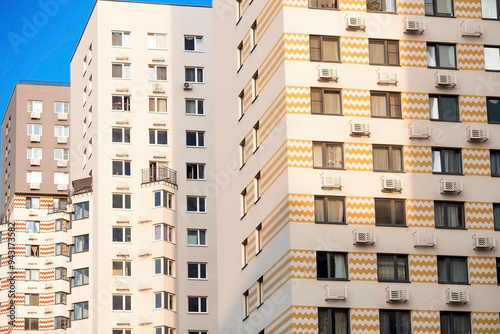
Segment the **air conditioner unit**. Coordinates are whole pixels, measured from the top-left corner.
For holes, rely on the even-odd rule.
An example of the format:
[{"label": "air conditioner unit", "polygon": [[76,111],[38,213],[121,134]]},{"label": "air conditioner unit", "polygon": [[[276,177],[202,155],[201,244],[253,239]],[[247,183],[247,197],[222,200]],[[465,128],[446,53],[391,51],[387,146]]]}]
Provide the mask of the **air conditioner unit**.
[{"label": "air conditioner unit", "polygon": [[475,141],[481,141],[486,142],[489,138],[489,132],[487,127],[485,126],[473,125],[466,127],[467,135],[467,140],[468,142]]},{"label": "air conditioner unit", "polygon": [[57,137],[57,143],[62,144],[66,144],[68,142],[68,138],[66,137],[61,136]]},{"label": "air conditioner unit", "polygon": [[324,286],[324,290],[325,300],[345,300],[347,297],[347,290],[346,285],[344,285],[328,284]]},{"label": "air conditioner unit", "polygon": [[117,256],[127,257],[129,256],[129,252],[128,249],[124,248],[122,249],[118,249],[117,252]]},{"label": "air conditioner unit", "polygon": [[490,250],[495,248],[496,244],[495,238],[493,234],[489,234],[483,233],[485,234],[474,234],[473,237],[473,249],[488,249]]},{"label": "air conditioner unit", "polygon": [[40,183],[30,183],[30,189],[32,190],[36,190],[40,189]]},{"label": "air conditioner unit", "polygon": [[48,258],[45,260],[45,264],[52,264],[53,263],[53,259],[52,258]]},{"label": "air conditioner unit", "polygon": [[321,174],[321,188],[324,189],[341,189],[342,187],[342,176],[338,175],[332,173],[326,172]]},{"label": "air conditioner unit", "polygon": [[39,135],[31,135],[30,138],[31,142],[40,142],[41,136]]},{"label": "air conditioner unit", "polygon": [[397,176],[387,175],[385,175],[381,177],[382,185],[382,191],[387,192],[401,192],[402,188],[402,181],[401,177]]},{"label": "air conditioner unit", "polygon": [[338,68],[334,67],[318,67],[318,80],[321,81],[331,81],[329,80],[337,81],[338,79]]},{"label": "air conditioner unit", "polygon": [[64,113],[58,113],[58,120],[67,120],[68,118],[68,114]]},{"label": "air conditioner unit", "polygon": [[38,112],[33,111],[32,113],[31,111],[31,119],[40,119],[41,115],[41,114],[42,113]]},{"label": "air conditioner unit", "polygon": [[373,231],[363,231],[353,230],[353,244],[365,244],[370,245],[375,243],[375,232]]},{"label": "air conditioner unit", "polygon": [[483,33],[483,24],[482,20],[466,20],[461,23],[462,36],[476,37],[480,37]]},{"label": "air conditioner unit", "polygon": [[369,136],[371,132],[371,126],[369,122],[368,121],[358,120],[352,120],[348,123],[350,124],[350,128],[351,136]]},{"label": "air conditioner unit", "polygon": [[53,283],[49,282],[48,282],[46,283],[45,284],[45,289],[49,289],[53,288]]},{"label": "air conditioner unit", "polygon": [[40,164],[40,159],[30,159],[30,165],[33,166],[39,166]]},{"label": "air conditioner unit", "polygon": [[386,302],[405,302],[409,300],[409,293],[408,288],[402,288],[392,287],[390,286],[386,288]]},{"label": "air conditioner unit", "polygon": [[164,86],[160,83],[153,83],[153,92],[156,93],[164,93],[165,91],[165,90]]},{"label": "air conditioner unit", "polygon": [[414,247],[431,247],[435,246],[436,242],[436,236],[435,231],[431,230],[420,230],[413,233],[413,237]]},{"label": "air conditioner unit", "polygon": [[412,139],[426,139],[430,137],[431,135],[431,128],[429,123],[425,122],[413,122],[408,125],[409,131],[409,138]]},{"label": "air conditioner unit", "polygon": [[115,289],[118,290],[129,290],[129,286],[128,282],[124,281],[117,280],[116,282],[115,280]]},{"label": "air conditioner unit", "polygon": [[398,74],[396,71],[392,70],[379,68],[377,71],[377,82],[378,84],[389,85],[396,85],[398,82]]},{"label": "air conditioner unit", "polygon": [[67,191],[68,187],[68,185],[66,184],[58,184],[57,186],[57,190],[60,191]]},{"label": "air conditioner unit", "polygon": [[146,257],[152,255],[151,250],[146,248],[141,248],[140,250],[139,248],[138,255],[140,257]]},{"label": "air conditioner unit", "polygon": [[452,303],[461,303],[465,304],[469,302],[469,294],[467,289],[455,288],[449,288],[445,290],[446,294],[446,302],[447,304]]},{"label": "air conditioner unit", "polygon": [[117,318],[117,325],[121,326],[126,325],[130,325],[130,321],[129,317],[125,316],[120,316],[118,317]]},{"label": "air conditioner unit", "polygon": [[356,15],[350,14],[352,15],[346,15],[346,29],[351,30],[364,30],[366,27],[366,21],[364,17],[360,15]]},{"label": "air conditioner unit", "polygon": [[456,86],[457,82],[457,80],[456,73],[450,73],[436,72],[435,75],[435,86],[438,87],[447,87],[452,88]]},{"label": "air conditioner unit", "polygon": [[68,165],[68,161],[66,160],[57,160],[57,166],[60,167],[67,167]]},{"label": "air conditioner unit", "polygon": [[192,83],[188,82],[184,82],[183,85],[183,89],[186,90],[191,90],[193,87]]},{"label": "air conditioner unit", "polygon": [[423,15],[422,17],[407,17],[403,20],[404,28],[405,33],[423,33],[425,29],[425,23]]},{"label": "air conditioner unit", "polygon": [[444,179],[440,179],[440,193],[454,193],[458,194],[462,192],[463,190],[463,185],[461,180]]},{"label": "air conditioner unit", "polygon": [[53,313],[53,308],[49,307],[46,307],[44,310],[45,315],[46,314],[51,313]]}]

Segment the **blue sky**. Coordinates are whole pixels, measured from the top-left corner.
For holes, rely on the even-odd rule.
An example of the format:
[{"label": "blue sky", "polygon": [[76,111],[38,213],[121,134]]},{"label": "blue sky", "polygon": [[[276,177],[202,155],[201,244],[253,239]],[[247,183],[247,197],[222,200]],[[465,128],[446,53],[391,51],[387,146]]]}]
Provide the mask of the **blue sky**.
[{"label": "blue sky", "polygon": [[[0,114],[2,119],[9,102],[10,97],[16,83],[21,79],[55,81],[69,81],[70,77],[69,62],[95,2],[94,0],[0,0]],[[211,5],[211,0],[168,0],[160,1],[150,0],[136,2],[188,4],[199,5]]]}]

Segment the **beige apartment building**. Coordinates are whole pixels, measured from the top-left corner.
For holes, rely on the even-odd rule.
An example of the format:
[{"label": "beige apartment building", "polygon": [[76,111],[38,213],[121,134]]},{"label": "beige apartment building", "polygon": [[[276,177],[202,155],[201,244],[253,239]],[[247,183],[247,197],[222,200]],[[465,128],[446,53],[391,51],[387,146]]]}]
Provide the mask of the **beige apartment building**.
[{"label": "beige apartment building", "polygon": [[217,173],[230,181],[220,185],[217,201],[217,233],[221,249],[218,253],[219,283],[219,333],[283,334],[296,333],[500,333],[499,247],[500,211],[500,103],[500,53],[498,1],[478,0],[312,0],[240,1],[214,2],[215,69],[227,68],[216,76],[215,89]]}]

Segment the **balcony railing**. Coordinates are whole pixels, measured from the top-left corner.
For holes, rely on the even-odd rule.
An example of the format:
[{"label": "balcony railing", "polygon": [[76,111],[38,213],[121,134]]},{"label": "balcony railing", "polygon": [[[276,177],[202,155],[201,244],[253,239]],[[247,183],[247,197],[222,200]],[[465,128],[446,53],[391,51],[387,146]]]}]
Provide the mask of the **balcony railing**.
[{"label": "balcony railing", "polygon": [[158,167],[154,168],[142,169],[142,184],[152,183],[159,181],[164,181],[170,184],[175,187],[177,187],[177,179],[176,170],[171,169],[167,167]]}]

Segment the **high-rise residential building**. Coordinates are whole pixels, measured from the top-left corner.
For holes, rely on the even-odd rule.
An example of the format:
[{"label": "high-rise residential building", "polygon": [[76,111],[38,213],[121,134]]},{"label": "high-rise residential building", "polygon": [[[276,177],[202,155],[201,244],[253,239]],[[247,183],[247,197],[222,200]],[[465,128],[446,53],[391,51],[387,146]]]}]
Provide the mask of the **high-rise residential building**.
[{"label": "high-rise residential building", "polygon": [[500,53],[498,1],[462,0],[385,0],[381,1],[347,0],[287,0],[279,1],[239,0],[214,3],[214,68],[218,70],[215,85],[216,172],[225,178],[217,197],[217,233],[222,252],[218,251],[219,285],[218,295],[219,333],[283,334],[294,333],[484,333],[500,331],[499,247],[495,247],[500,227],[500,124]]},{"label": "high-rise residential building", "polygon": [[[70,224],[70,216],[66,211],[68,198],[69,172],[69,112],[70,90],[69,83],[54,82],[20,81],[15,87],[2,122],[2,225],[0,225],[0,246],[1,264],[0,271],[1,287],[0,298],[1,308],[0,327],[3,334],[11,327],[16,332],[62,328],[70,321],[66,304],[66,296],[71,290],[65,269],[69,260],[69,246],[72,242],[69,236]],[[10,283],[10,277],[16,282]]]}]

